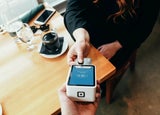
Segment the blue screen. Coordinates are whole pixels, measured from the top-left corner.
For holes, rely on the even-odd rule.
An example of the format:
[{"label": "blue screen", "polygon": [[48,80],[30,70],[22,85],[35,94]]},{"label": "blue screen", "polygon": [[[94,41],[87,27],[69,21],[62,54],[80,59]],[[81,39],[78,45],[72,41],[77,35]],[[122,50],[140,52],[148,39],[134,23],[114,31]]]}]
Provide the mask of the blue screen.
[{"label": "blue screen", "polygon": [[94,74],[95,70],[95,69],[93,65],[74,65],[76,66],[72,66],[71,72],[70,74],[69,83],[67,84],[72,85],[88,86],[94,86],[95,84],[95,72]]}]

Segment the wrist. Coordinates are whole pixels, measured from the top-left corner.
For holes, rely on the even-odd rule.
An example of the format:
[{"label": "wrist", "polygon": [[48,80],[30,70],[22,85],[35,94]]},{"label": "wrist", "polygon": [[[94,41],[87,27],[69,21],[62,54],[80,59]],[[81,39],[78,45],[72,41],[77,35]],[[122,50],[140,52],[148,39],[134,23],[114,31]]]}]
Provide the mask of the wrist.
[{"label": "wrist", "polygon": [[83,28],[80,28],[76,29],[73,33],[73,35],[76,40],[76,41],[81,42],[89,42],[90,40],[89,34],[88,31]]}]

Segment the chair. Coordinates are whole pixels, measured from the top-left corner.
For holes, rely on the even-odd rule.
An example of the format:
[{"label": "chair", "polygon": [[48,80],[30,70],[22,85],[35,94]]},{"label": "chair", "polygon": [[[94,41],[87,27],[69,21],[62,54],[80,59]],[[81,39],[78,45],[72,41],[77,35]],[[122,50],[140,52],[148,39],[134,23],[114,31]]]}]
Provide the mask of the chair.
[{"label": "chair", "polygon": [[131,71],[134,71],[135,69],[135,64],[137,51],[136,49],[131,55],[130,57],[122,67],[116,71],[116,72],[111,78],[106,81],[106,100],[107,104],[111,103],[112,96],[115,88],[118,83],[122,77],[124,73],[125,73],[128,68],[130,68]]}]

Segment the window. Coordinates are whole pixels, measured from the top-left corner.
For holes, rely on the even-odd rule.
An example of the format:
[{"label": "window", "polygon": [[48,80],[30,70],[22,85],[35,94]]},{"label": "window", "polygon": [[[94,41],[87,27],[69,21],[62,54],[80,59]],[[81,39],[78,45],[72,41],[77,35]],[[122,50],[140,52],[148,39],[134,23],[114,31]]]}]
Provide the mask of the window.
[{"label": "window", "polygon": [[66,1],[67,0],[44,0],[44,1],[49,3],[53,6],[56,6]]},{"label": "window", "polygon": [[3,24],[5,24],[10,21],[22,14],[29,10],[38,5],[38,3],[47,2],[57,10],[58,12],[63,13],[65,11],[66,1],[68,0],[0,0],[0,25]]},{"label": "window", "polygon": [[29,10],[38,5],[38,4],[37,0],[0,0],[0,25],[3,24],[4,24],[20,15]]},{"label": "window", "polygon": [[66,4],[67,0],[45,0],[43,1],[47,2],[57,10],[58,12],[63,13],[64,13],[66,8]]}]

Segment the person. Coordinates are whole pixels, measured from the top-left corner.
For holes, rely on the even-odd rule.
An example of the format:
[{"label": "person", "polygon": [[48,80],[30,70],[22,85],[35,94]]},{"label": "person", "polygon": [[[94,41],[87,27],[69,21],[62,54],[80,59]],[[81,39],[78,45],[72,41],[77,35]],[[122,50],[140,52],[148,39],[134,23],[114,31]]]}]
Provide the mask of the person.
[{"label": "person", "polygon": [[87,56],[90,50],[90,46],[91,44],[97,48],[105,57],[111,61],[114,66],[118,69],[122,66],[129,57],[133,51],[140,47],[143,42],[145,41],[152,31],[154,25],[156,21],[157,17],[159,13],[159,9],[160,5],[158,0],[151,1],[147,0],[68,0],[66,8],[66,12],[64,14],[64,24],[71,36],[75,41],[75,42],[69,50],[67,60],[69,65],[75,64],[75,58],[81,63],[83,62],[83,58]]},{"label": "person", "polygon": [[74,65],[77,59],[79,63],[83,63],[83,58],[88,56],[90,49],[91,44],[98,49],[100,53],[110,60],[111,63],[118,69],[123,66],[126,60],[128,60],[131,54],[138,48],[142,45],[142,44],[148,37],[152,31],[158,15],[160,6],[159,4],[159,0],[150,1],[148,0],[68,0],[67,3],[66,10],[64,14],[64,23],[66,28],[75,42],[71,47],[68,52],[67,57],[67,61],[69,65]]},{"label": "person", "polygon": [[72,101],[66,94],[66,85],[64,84],[59,88],[58,93],[59,98],[61,107],[61,114],[64,115],[95,115],[100,101],[101,96],[100,92],[100,88],[99,81],[97,81],[96,93],[95,97],[96,95],[96,99],[95,102],[80,102]]}]

